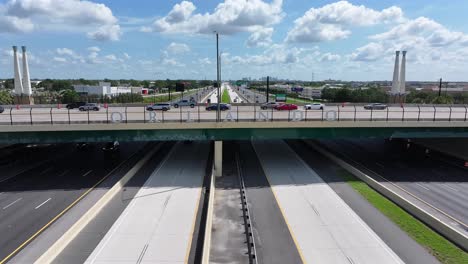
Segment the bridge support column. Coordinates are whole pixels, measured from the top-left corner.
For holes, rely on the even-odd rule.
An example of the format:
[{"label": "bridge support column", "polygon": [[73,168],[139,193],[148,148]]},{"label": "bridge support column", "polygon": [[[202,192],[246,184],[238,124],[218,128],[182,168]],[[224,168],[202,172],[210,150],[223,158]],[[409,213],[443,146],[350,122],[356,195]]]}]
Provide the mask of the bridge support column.
[{"label": "bridge support column", "polygon": [[222,176],[222,143],[224,142],[220,141],[215,141],[214,144],[214,173],[216,177],[218,177]]}]

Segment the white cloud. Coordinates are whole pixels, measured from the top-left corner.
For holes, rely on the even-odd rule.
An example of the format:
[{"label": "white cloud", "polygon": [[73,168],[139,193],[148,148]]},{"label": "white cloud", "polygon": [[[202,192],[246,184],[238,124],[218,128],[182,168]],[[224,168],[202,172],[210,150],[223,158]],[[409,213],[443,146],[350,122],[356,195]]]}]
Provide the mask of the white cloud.
[{"label": "white cloud", "polygon": [[111,54],[104,57],[108,60],[115,61],[117,60],[117,57],[113,54]]},{"label": "white cloud", "polygon": [[176,60],[171,58],[164,58],[161,63],[163,64],[161,65],[165,65],[179,67],[184,67],[185,65],[186,64],[180,63]]},{"label": "white cloud", "polygon": [[124,58],[128,60],[129,59],[131,59],[131,56],[127,53],[123,53]]},{"label": "white cloud", "polygon": [[320,8],[312,8],[306,12],[303,16],[295,20],[293,28],[287,33],[286,41],[291,42],[313,42],[328,41],[347,38],[351,34],[350,27],[355,26],[369,26],[382,23],[398,22],[403,20],[403,11],[398,7],[393,6],[379,11],[368,8],[362,5],[358,6],[345,1],[338,2],[326,5]]},{"label": "white cloud", "polygon": [[11,33],[32,31],[33,29],[46,30],[50,30],[56,28],[65,28],[69,31],[75,31],[79,32],[84,29],[90,31],[96,28],[99,30],[87,33],[89,37],[98,40],[118,40],[120,35],[120,26],[117,24],[118,20],[113,14],[110,8],[103,4],[100,4],[89,1],[69,0],[9,0],[4,6],[3,10],[0,10],[0,32],[7,32]]},{"label": "white cloud", "polygon": [[34,25],[31,21],[30,19],[25,18],[21,18],[13,16],[8,16],[0,13],[0,33],[4,32],[5,33],[14,33],[19,32],[23,33],[32,31],[34,29]]},{"label": "white cloud", "polygon": [[67,59],[62,57],[55,57],[52,59],[56,62],[60,62],[63,63],[67,62]]},{"label": "white cloud", "polygon": [[292,64],[298,62],[300,55],[304,52],[308,50],[304,49],[300,49],[295,47],[290,47],[283,45],[275,44],[268,48],[262,53],[257,55],[235,56],[227,56],[223,61],[229,64],[236,64],[255,65],[260,66],[276,64]]},{"label": "white cloud", "polygon": [[90,32],[87,34],[89,38],[100,41],[115,41],[119,40],[122,33],[119,25],[106,25],[99,27],[96,31]]},{"label": "white cloud", "polygon": [[101,50],[99,47],[95,46],[91,47],[87,47],[89,48],[87,50],[91,52],[100,52]]},{"label": "white cloud", "polygon": [[247,47],[265,47],[271,44],[272,43],[272,39],[271,39],[273,32],[273,28],[269,27],[265,28],[260,28],[252,33],[249,37],[246,43]]},{"label": "white cloud", "polygon": [[167,16],[157,19],[151,26],[140,29],[145,32],[182,33],[205,34],[212,34],[214,30],[221,34],[232,34],[238,32],[251,32],[263,27],[267,27],[279,23],[282,19],[284,15],[282,11],[282,0],[273,0],[270,4],[260,0],[226,0],[222,3],[218,4],[213,13],[193,13],[196,9],[195,5],[189,1],[184,1],[174,6]]},{"label": "white cloud", "polygon": [[166,49],[169,53],[176,54],[180,54],[185,53],[190,51],[190,47],[188,45],[181,43],[177,43],[174,42],[170,43]]},{"label": "white cloud", "polygon": [[351,59],[357,61],[375,61],[381,59],[385,54],[385,49],[382,44],[372,42],[362,47],[358,48],[357,48],[355,52],[353,52],[350,56]]},{"label": "white cloud", "polygon": [[327,53],[323,54],[320,58],[319,61],[324,62],[337,61],[341,59],[341,56],[338,54]]},{"label": "white cloud", "polygon": [[75,52],[73,50],[66,48],[57,48],[56,50],[57,54],[62,55],[75,56]]},{"label": "white cloud", "polygon": [[211,64],[211,60],[210,59],[206,57],[207,58],[202,58],[198,59],[198,64],[207,65]]}]

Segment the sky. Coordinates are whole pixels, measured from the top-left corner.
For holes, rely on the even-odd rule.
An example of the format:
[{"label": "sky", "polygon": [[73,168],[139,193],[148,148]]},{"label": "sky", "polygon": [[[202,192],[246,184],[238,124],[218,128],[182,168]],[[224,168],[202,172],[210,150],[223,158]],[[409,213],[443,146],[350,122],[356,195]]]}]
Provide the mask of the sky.
[{"label": "sky", "polygon": [[31,78],[84,79],[216,79],[216,42],[215,31],[219,33],[219,40],[223,79],[257,78],[265,76],[309,81],[330,79],[354,81],[392,80],[395,50],[407,50],[407,81],[435,81],[441,78],[448,81],[468,81],[468,24],[466,20],[468,1],[462,0],[418,0],[379,0],[334,1],[316,0],[235,0],[213,1],[95,0],[91,1],[69,0],[0,0],[0,78],[13,78],[13,59],[12,46],[27,46]]}]

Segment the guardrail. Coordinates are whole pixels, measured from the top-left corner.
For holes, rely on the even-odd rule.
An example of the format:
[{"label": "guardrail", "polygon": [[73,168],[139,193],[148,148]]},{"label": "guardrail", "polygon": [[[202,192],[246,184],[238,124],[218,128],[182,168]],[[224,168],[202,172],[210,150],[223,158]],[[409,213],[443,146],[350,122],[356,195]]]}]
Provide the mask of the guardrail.
[{"label": "guardrail", "polygon": [[[356,105],[331,105],[319,110],[305,110],[302,106],[297,110],[290,110],[280,111],[273,109],[262,109],[260,104],[235,104],[229,109],[221,112],[221,122],[270,122],[281,121],[296,122],[351,121],[355,122],[364,121],[375,121],[384,122],[399,121],[434,122],[438,121],[451,122],[467,122],[468,110],[467,106],[412,106],[408,107],[390,106],[383,110],[365,110],[362,106]],[[216,111],[205,110],[206,104],[199,104],[194,107],[184,106],[173,108],[168,111],[148,111],[145,106],[111,106],[95,111],[81,111],[54,107],[44,108],[25,107],[21,108],[11,107],[6,109],[0,116],[0,125],[70,124],[111,123],[151,123],[216,122]]]}]

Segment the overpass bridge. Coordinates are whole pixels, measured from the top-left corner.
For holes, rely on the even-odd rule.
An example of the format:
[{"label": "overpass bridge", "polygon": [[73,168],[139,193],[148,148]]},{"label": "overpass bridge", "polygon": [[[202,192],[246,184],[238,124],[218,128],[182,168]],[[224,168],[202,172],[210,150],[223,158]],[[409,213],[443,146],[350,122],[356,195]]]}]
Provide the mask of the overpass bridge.
[{"label": "overpass bridge", "polygon": [[362,105],[328,105],[322,110],[304,110],[300,105],[298,110],[290,111],[279,111],[272,109],[261,109],[261,104],[233,104],[230,110],[222,111],[220,120],[216,120],[216,111],[207,111],[203,103],[192,108],[188,107],[173,108],[168,111],[147,111],[145,105],[110,106],[99,111],[82,111],[51,107],[23,107],[18,109],[14,107],[7,108],[0,116],[0,144],[40,142],[48,143],[71,142],[93,142],[119,140],[124,141],[196,140],[291,139],[356,137],[409,137],[414,138],[437,137],[468,137],[467,106],[411,106],[407,107],[391,106],[384,110],[365,110]]}]

